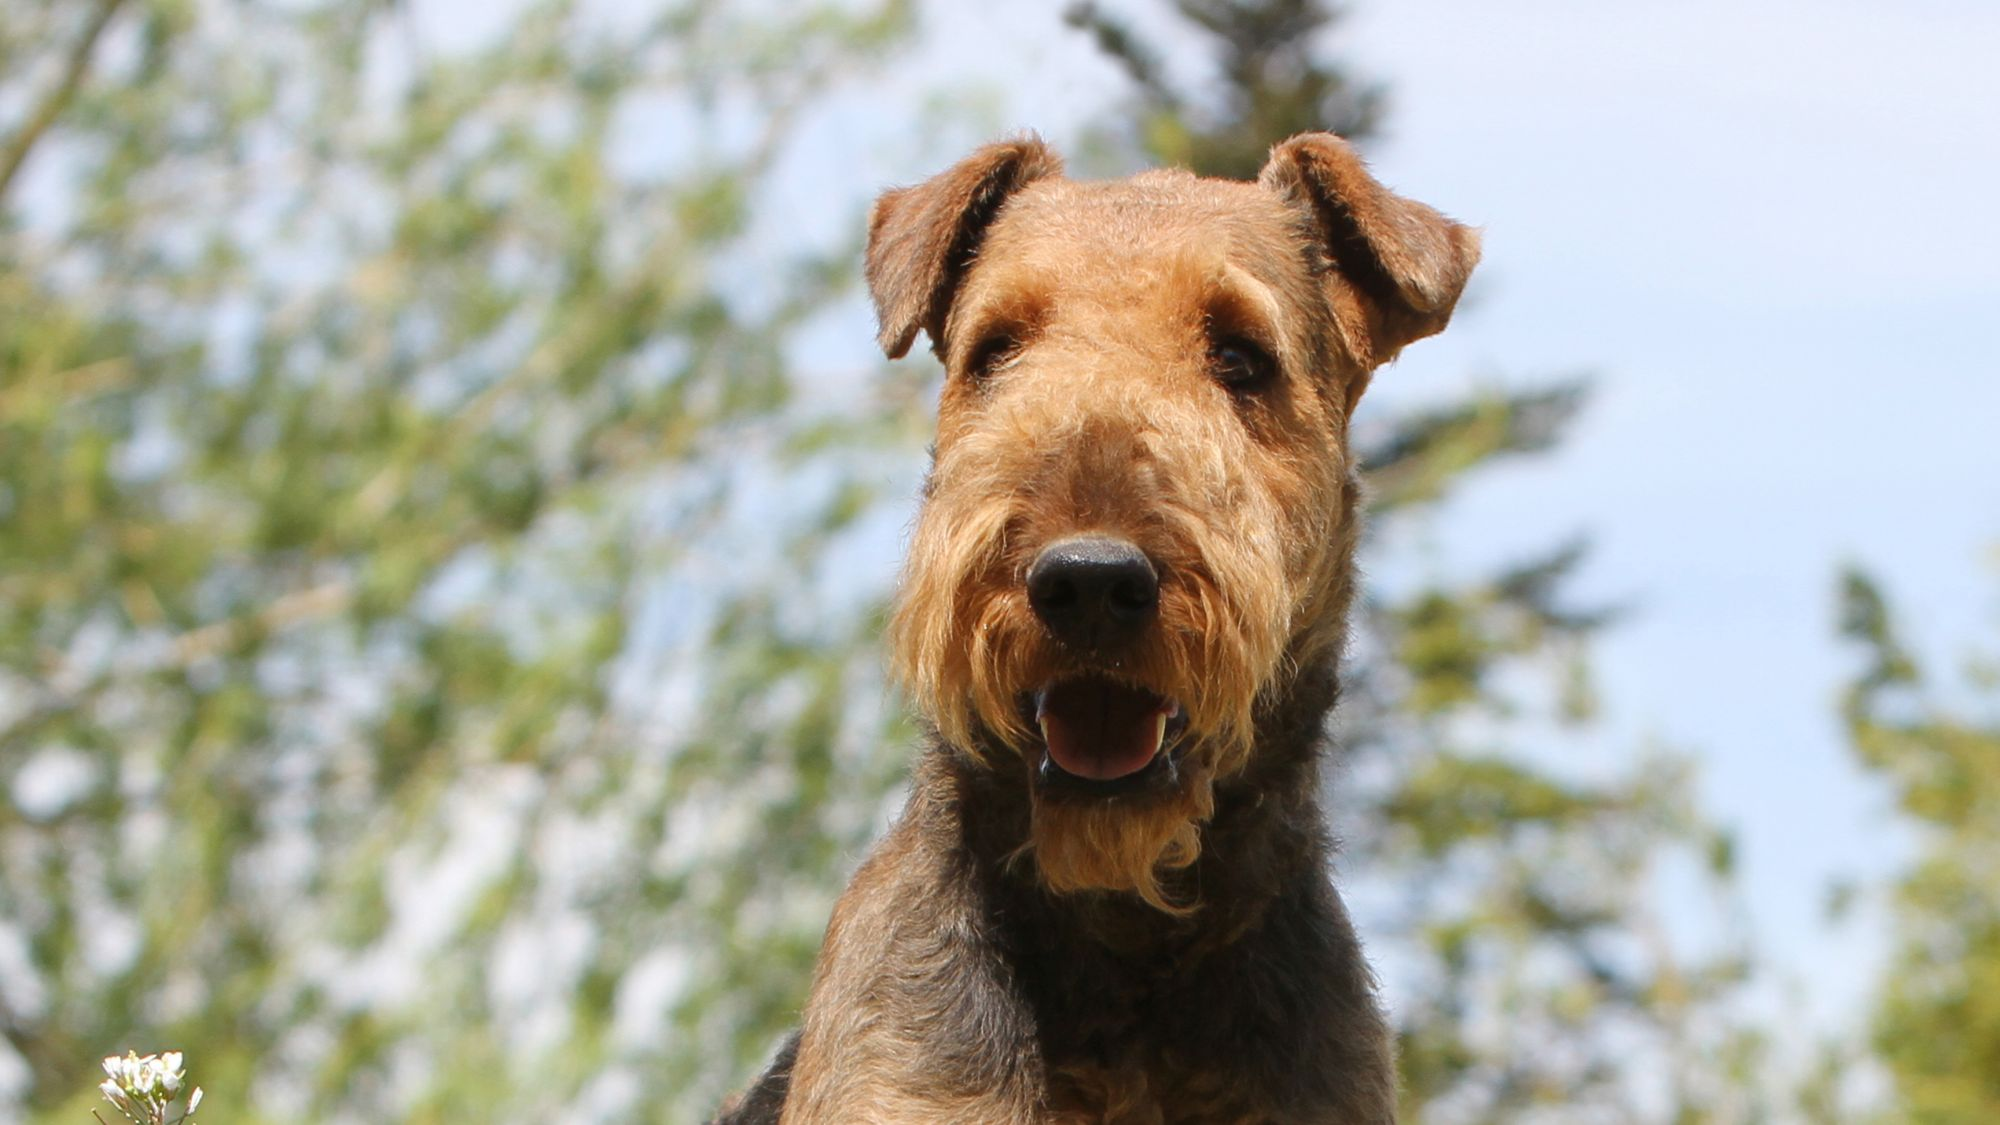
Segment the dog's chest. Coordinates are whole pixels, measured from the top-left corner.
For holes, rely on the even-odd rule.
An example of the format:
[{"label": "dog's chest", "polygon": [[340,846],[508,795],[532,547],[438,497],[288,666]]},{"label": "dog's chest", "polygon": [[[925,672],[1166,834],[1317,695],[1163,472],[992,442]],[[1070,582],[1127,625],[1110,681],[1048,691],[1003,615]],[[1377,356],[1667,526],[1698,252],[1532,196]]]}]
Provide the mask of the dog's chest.
[{"label": "dog's chest", "polygon": [[1250,1105],[1244,1091],[1233,1089],[1228,1081],[1215,1075],[1190,1072],[1178,1074],[1152,1073],[1135,1063],[1116,1067],[1085,1065],[1062,1067],[1052,1076],[1049,1092],[1050,1125],[1250,1125],[1267,1121],[1267,1116]]}]

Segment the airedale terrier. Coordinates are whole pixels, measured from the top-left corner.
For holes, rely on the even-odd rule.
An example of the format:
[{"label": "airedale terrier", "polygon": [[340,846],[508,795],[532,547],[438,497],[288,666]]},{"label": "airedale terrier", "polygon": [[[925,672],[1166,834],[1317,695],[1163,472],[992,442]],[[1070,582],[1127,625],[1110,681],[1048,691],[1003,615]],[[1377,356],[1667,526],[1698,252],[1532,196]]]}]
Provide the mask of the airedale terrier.
[{"label": "airedale terrier", "polygon": [[1072,182],[1038,139],[992,144],[922,185],[883,194],[872,214],[866,270],[887,354],[902,357],[922,329],[947,370],[932,466],[889,631],[895,671],[932,731],[906,811],[838,901],[799,1032],[723,1121],[801,1123],[1384,1123],[1396,1117],[1393,1047],[1357,937],[1332,886],[1319,776],[1353,587],[1358,485],[1347,439],[1350,416],[1375,367],[1445,325],[1478,255],[1477,233],[1382,187],[1339,137],[1310,133],[1277,145],[1255,184],[1159,170],[1116,182]]}]

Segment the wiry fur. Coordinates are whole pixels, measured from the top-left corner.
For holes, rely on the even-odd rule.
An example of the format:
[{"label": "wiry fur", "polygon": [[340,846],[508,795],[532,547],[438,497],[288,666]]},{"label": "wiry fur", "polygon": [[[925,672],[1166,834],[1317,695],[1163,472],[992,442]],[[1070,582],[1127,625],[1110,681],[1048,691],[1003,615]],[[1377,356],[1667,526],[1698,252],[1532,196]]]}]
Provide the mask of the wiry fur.
[{"label": "wiry fur", "polygon": [[[1064,180],[1057,158],[1032,138],[988,147],[926,184],[885,194],[872,217],[868,277],[892,356],[925,330],[947,367],[935,457],[888,633],[895,673],[934,732],[904,817],[854,878],[828,929],[802,1031],[728,1122],[1390,1122],[1395,1114],[1391,1043],[1350,925],[1325,875],[1330,851],[1316,798],[1324,716],[1333,704],[1352,582],[1357,490],[1346,444],[1348,418],[1375,365],[1442,326],[1478,254],[1474,233],[1380,187],[1341,140],[1318,133],[1279,145],[1258,184],[1218,182],[1167,171],[1104,184]],[[1025,702],[1041,685],[1083,675],[1120,679],[1180,703],[1186,715],[1176,785],[1102,800],[1046,800],[1034,782],[1042,748]],[[1082,534],[1112,535],[1141,549],[1160,576],[1157,620],[1115,656],[1067,647],[1039,620],[1026,595],[1026,572],[1046,545]],[[1217,340],[1251,339],[1277,360],[1277,378],[1234,390],[1216,378]]]}]

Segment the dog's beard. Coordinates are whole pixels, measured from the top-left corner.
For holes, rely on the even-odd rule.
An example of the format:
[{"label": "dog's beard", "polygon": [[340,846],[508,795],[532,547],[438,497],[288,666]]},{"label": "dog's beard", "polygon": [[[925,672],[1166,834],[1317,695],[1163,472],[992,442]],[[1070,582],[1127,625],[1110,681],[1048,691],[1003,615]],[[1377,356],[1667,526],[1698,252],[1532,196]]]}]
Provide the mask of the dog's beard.
[{"label": "dog's beard", "polygon": [[1169,790],[1130,798],[1081,802],[1036,797],[1032,806],[1030,837],[1022,852],[1032,857],[1042,884],[1055,893],[1101,890],[1133,892],[1153,907],[1174,915],[1189,912],[1195,903],[1172,896],[1161,883],[1164,874],[1193,865],[1201,851],[1200,830],[1214,810],[1214,774],[1203,756],[1189,756],[1180,765],[1179,785]]},{"label": "dog's beard", "polygon": [[[1017,855],[1034,866],[1042,884],[1052,892],[1130,892],[1162,911],[1182,914],[1194,906],[1168,893],[1166,874],[1193,864],[1201,852],[1201,827],[1213,812],[1215,782],[1248,761],[1262,669],[1208,664],[1201,658],[1219,646],[1196,630],[1161,631],[1181,642],[1137,650],[1110,674],[1103,665],[1063,655],[1045,640],[1039,623],[1001,597],[958,635],[968,638],[963,648],[940,644],[937,668],[949,689],[920,699],[946,741],[1003,770],[1002,757],[1015,757],[1022,781],[1038,791],[1034,778],[1048,767],[1091,779],[1156,772],[1170,756],[1172,785],[1157,777],[1138,791],[1086,798],[1034,792],[1028,837]],[[1053,716],[1039,714],[1042,698],[1091,679],[1113,682],[1157,697],[1163,709],[1150,712],[1135,703],[1111,731],[1091,731],[1107,743],[1098,746],[1083,734],[1087,723],[1068,730]]]}]

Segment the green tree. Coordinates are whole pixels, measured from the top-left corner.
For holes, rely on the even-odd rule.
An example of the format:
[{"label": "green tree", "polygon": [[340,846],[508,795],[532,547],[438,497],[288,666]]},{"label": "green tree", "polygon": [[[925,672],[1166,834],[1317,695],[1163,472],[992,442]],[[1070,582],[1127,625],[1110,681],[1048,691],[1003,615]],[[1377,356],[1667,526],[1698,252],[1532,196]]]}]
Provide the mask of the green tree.
[{"label": "green tree", "polygon": [[1968,662],[1964,685],[1956,690],[1936,684],[1898,634],[1890,607],[1872,579],[1852,568],[1840,578],[1841,634],[1861,651],[1863,667],[1843,694],[1842,713],[1854,750],[1864,766],[1886,782],[1916,835],[1916,855],[1895,884],[1891,907],[1897,944],[1873,1013],[1873,1047],[1895,1081],[1899,1119],[1929,1125],[1968,1125],[2000,1119],[2000,649]]},{"label": "green tree", "polygon": [[713,1103],[789,1017],[834,889],[827,873],[868,835],[901,761],[852,659],[868,607],[813,595],[818,547],[864,511],[871,480],[857,421],[800,397],[792,341],[846,284],[859,246],[769,237],[773,174],[815,98],[895,45],[909,22],[903,4],[503,3],[490,32],[462,31],[434,6],[285,0],[0,1],[0,1038],[0,1119],[85,1120],[100,1054],[180,1047],[224,1120],[499,1121],[571,1112],[611,1119],[691,1119]]},{"label": "green tree", "polygon": [[[1652,754],[1619,780],[1588,781],[1536,764],[1535,742],[1587,734],[1593,708],[1586,649],[1613,615],[1576,604],[1567,587],[1584,550],[1573,542],[1472,581],[1449,581],[1416,573],[1382,548],[1399,526],[1428,519],[1442,500],[1496,462],[1541,453],[1558,441],[1583,401],[1583,385],[1568,379],[1525,390],[1501,390],[1363,425],[1359,431],[1375,532],[1363,566],[1370,577],[1335,732],[1345,763],[1334,782],[1335,826],[1346,841],[1345,881],[1360,894],[1362,922],[1395,940],[1374,950],[1395,970],[1405,999],[1398,1011],[1408,1118],[1419,1121],[1615,1120],[1696,1122],[1753,1121],[1762,1111],[1761,1040],[1734,1011],[1749,965],[1730,892],[1732,845],[1692,808],[1686,763]],[[1270,145],[1302,130],[1329,129],[1366,144],[1386,113],[1386,95],[1327,58],[1338,11],[1320,0],[1175,0],[1169,6],[1208,49],[1201,74],[1179,77],[1134,27],[1091,3],[1068,12],[1131,77],[1136,94],[1130,118],[1105,128],[1103,150],[1239,178],[1255,176]],[[1716,898],[1699,906],[1720,944],[1694,953],[1674,947],[1652,877],[1673,862],[1704,873]]]}]

